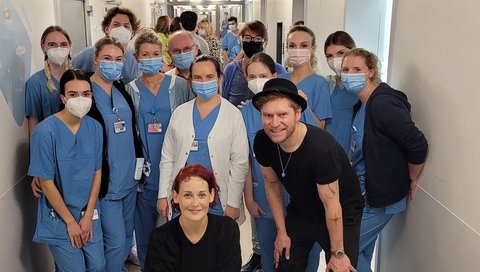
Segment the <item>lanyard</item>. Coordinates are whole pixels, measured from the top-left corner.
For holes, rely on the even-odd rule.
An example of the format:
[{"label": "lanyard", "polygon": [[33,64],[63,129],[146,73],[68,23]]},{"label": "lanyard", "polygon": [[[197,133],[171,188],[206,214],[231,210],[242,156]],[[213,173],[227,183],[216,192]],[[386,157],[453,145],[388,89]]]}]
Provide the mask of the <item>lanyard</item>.
[{"label": "lanyard", "polygon": [[161,85],[160,85],[154,100],[150,109],[148,112],[149,115],[145,114],[144,127],[145,144],[142,140],[142,144],[143,148],[145,151],[145,156],[147,161],[149,162],[150,160],[149,154],[148,135],[150,134],[148,131],[148,124],[145,124],[147,120],[147,116],[152,116],[151,123],[154,124],[158,124],[158,119],[156,118],[156,114],[158,111],[156,105],[157,107],[157,101],[161,87]]},{"label": "lanyard", "polygon": [[119,116],[119,111],[117,107],[115,105],[113,97],[114,95],[114,88],[112,85],[112,89],[110,98],[112,107],[112,111],[117,117],[117,121],[121,121],[120,114]]}]

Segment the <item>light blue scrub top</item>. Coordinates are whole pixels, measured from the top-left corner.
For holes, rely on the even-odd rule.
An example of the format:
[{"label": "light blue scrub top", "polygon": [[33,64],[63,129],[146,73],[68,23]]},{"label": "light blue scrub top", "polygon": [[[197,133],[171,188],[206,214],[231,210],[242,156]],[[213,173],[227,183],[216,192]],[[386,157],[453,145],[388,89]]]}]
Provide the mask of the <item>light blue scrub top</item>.
[{"label": "light blue scrub top", "polygon": [[229,31],[223,38],[221,42],[221,49],[223,50],[227,50],[227,53],[231,62],[232,62],[239,53],[241,51],[241,47],[238,36],[235,36],[233,33]]},{"label": "light blue scrub top", "polygon": [[[329,87],[327,80],[323,77],[315,73],[312,74],[301,81],[296,85],[298,89],[303,91],[307,95],[308,99],[307,101],[310,108],[320,120],[328,119],[332,117],[332,112],[330,100]],[[291,80],[291,73],[280,74],[279,77]]]},{"label": "light blue scrub top", "polygon": [[212,168],[208,146],[208,136],[215,123],[219,113],[220,105],[218,105],[202,120],[199,113],[196,103],[194,103],[193,114],[193,124],[195,132],[195,140],[198,144],[198,150],[196,151],[191,150],[187,160],[187,164],[201,164],[212,172]]},{"label": "light blue scrub top", "polygon": [[342,147],[348,155],[351,139],[351,134],[353,113],[353,109],[354,105],[358,102],[358,98],[356,95],[349,93],[345,90],[340,89],[339,85],[335,85],[334,91],[330,94],[330,100],[332,111],[332,117],[327,121],[325,129],[333,136]]},{"label": "light blue scrub top", "polygon": [[[44,179],[53,180],[69,211],[78,223],[81,218],[81,212],[87,206],[93,181],[94,172],[102,168],[102,154],[103,140],[102,127],[98,122],[87,116],[82,119],[79,129],[74,136],[70,130],[58,117],[52,115],[37,125],[34,129],[31,137],[30,152],[31,156],[30,165],[28,171],[28,175],[39,177]],[[55,245],[71,244],[65,222],[52,208],[43,193],[39,200],[37,215],[37,227],[32,241]],[[101,227],[100,220],[93,220],[93,239],[98,242],[101,238]],[[98,201],[96,206],[97,212],[99,206]]]},{"label": "light blue scrub top", "polygon": [[[105,199],[116,200],[121,199],[137,187],[137,183],[134,179],[134,170],[136,157],[135,153],[133,135],[131,130],[134,129],[131,121],[132,113],[127,102],[120,92],[112,85],[112,98],[96,83],[92,82],[94,99],[97,107],[101,114],[104,120],[107,138],[108,157],[108,161],[110,172],[110,177],[108,189]],[[121,120],[125,122],[127,131],[119,133],[115,133],[114,124],[119,117],[113,111],[114,106],[118,110],[118,114]]]},{"label": "light blue scrub top", "polygon": [[[138,68],[138,64],[135,60],[133,55],[133,51],[131,48],[127,48],[124,57],[124,66],[122,72],[121,79],[125,85],[141,76],[141,72]],[[79,69],[83,70],[88,73],[92,73],[95,72],[94,59],[94,46],[90,47],[86,47],[76,55],[73,58],[73,66],[75,69]]]},{"label": "light blue scrub top", "polygon": [[[198,144],[198,150],[196,151],[191,150],[187,159],[186,164],[200,164],[202,165],[211,171],[214,171],[211,163],[209,150],[208,147],[208,136],[215,123],[218,116],[219,111],[221,104],[217,105],[202,121],[196,103],[194,103],[193,116],[193,124],[195,132],[195,140]],[[217,204],[209,209],[209,213],[219,215],[223,215],[223,210],[218,193],[215,198]]]},{"label": "light blue scrub top", "polygon": [[[261,217],[273,219],[273,217],[266,195],[264,181],[261,169],[261,165],[257,162],[254,150],[254,140],[256,135],[259,130],[263,129],[260,111],[255,108],[251,100],[247,100],[245,105],[241,110],[242,115],[245,123],[249,146],[250,161],[252,162],[251,169],[252,169],[253,195],[254,199],[266,214]],[[317,126],[315,119],[309,111],[306,110],[302,113],[300,121],[307,124]],[[289,202],[289,195],[284,189],[283,191],[285,208]]]},{"label": "light blue scrub top", "polygon": [[[135,81],[136,85],[140,92],[140,100],[138,112],[138,120],[137,124],[139,133],[142,143],[143,152],[146,160],[150,162],[151,171],[149,177],[146,177],[146,188],[150,190],[154,190],[158,191],[159,183],[159,167],[162,147],[166,130],[169,124],[171,112],[169,97],[169,87],[171,79],[171,76],[166,76],[160,86],[156,96],[139,80]],[[155,117],[157,122],[161,125],[161,132],[157,133],[148,133],[148,124],[152,122],[153,117]]]},{"label": "light blue scrub top", "polygon": [[25,113],[27,117],[32,117],[40,121],[44,120],[44,119],[53,114],[58,112],[61,105],[62,104],[59,93],[59,82],[52,75],[52,80],[56,88],[56,90],[52,92],[48,89],[47,84],[47,78],[44,70],[39,71],[33,75],[27,80],[25,89],[26,89],[26,101]]},{"label": "light blue scrub top", "polygon": [[[361,189],[362,194],[365,194],[366,189],[365,184],[365,163],[363,155],[363,143],[364,129],[365,111],[365,107],[363,103],[353,120],[352,131],[352,136],[349,156],[353,167],[357,174],[359,178]],[[406,197],[401,200],[393,204],[387,206],[383,208],[376,208],[368,207],[368,199],[366,199],[366,206],[370,210],[375,210],[378,212],[383,212],[386,214],[394,214],[402,212],[406,209]]]}]

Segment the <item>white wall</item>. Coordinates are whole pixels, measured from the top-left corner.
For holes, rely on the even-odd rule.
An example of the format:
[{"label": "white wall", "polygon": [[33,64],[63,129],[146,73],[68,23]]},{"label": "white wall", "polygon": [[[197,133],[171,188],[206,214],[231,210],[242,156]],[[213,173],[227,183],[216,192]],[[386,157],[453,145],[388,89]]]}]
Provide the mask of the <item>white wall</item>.
[{"label": "white wall", "polygon": [[325,40],[328,35],[338,30],[344,30],[345,0],[305,0],[305,24],[315,33],[316,37],[317,49],[316,53],[319,65],[318,68],[321,74],[327,75],[335,73],[329,68],[325,58],[324,49],[323,49]]},{"label": "white wall", "polygon": [[104,0],[87,0],[85,5],[90,5],[92,8],[92,12],[90,16],[89,15],[89,20],[91,40],[92,46],[98,40],[104,37],[106,35],[105,34],[102,29],[101,24],[104,15],[106,11],[106,7],[105,2]]},{"label": "white wall", "polygon": [[[34,230],[36,218],[36,201],[31,192],[29,179],[25,177],[28,165],[28,141],[26,121],[19,126],[14,119],[9,106],[9,99],[0,94],[0,139],[3,139],[0,143],[0,171],[1,175],[0,192],[0,228],[1,232],[0,239],[0,263],[4,266],[1,271],[53,271],[53,263],[46,247],[31,242]],[[26,0],[4,0],[2,4],[11,3],[13,8],[10,12],[13,17],[12,21],[18,20],[20,16],[21,24],[12,23],[11,27],[20,28],[25,28],[30,39],[32,52],[31,59],[25,59],[25,68],[31,67],[30,71],[25,71],[27,77],[43,67],[43,54],[40,49],[40,37],[46,27],[55,23],[53,1],[45,0],[30,1]],[[15,62],[13,58],[7,59],[2,56],[1,69],[5,70],[14,68]],[[23,92],[13,94],[24,101]],[[1,52],[6,55],[15,54],[15,52]],[[0,24],[7,22],[3,19]],[[2,5],[2,11],[6,7]],[[2,32],[2,39],[4,34],[10,35]]]},{"label": "white wall", "polygon": [[379,271],[479,271],[480,261],[480,219],[479,215],[480,199],[478,195],[480,191],[479,174],[480,154],[478,119],[480,115],[480,92],[474,79],[478,78],[478,57],[476,53],[480,39],[478,32],[480,2],[465,0],[454,1],[442,0],[402,0],[396,2],[392,27],[391,59],[389,74],[391,85],[407,93],[412,106],[412,116],[429,140],[429,154],[416,199],[410,203],[407,214],[396,218],[388,226],[382,237]]},{"label": "white wall", "polygon": [[288,32],[289,28],[292,24],[292,1],[290,0],[286,1],[282,0],[267,0],[266,3],[266,18],[260,21],[266,24],[268,32],[269,41],[265,52],[268,53],[275,61],[276,55],[276,42],[275,44],[276,37],[276,33],[277,21],[283,21],[284,31],[283,37],[286,37],[286,33]]}]

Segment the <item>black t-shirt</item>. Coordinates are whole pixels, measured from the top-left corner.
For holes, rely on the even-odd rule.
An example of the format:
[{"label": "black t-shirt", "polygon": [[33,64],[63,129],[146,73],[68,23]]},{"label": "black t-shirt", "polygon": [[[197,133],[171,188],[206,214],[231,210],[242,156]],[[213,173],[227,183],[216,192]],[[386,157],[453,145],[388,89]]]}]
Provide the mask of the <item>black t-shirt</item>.
[{"label": "black t-shirt", "polygon": [[[340,201],[343,208],[351,202],[361,200],[361,194],[358,178],[341,146],[337,143],[331,135],[319,128],[311,125],[307,125],[307,132],[299,148],[292,153],[288,166],[286,166],[290,153],[286,153],[269,139],[264,130],[260,130],[255,137],[254,145],[254,149],[257,161],[264,167],[270,167],[276,172],[277,176],[287,191],[290,195],[290,202],[287,208],[287,213],[292,213],[305,220],[313,222],[325,222],[325,211],[317,190],[317,184],[328,184],[338,179],[340,191]],[[281,158],[285,172],[285,177],[282,177],[282,169],[279,156]],[[349,211],[343,210],[345,215]]]},{"label": "black t-shirt", "polygon": [[228,217],[208,214],[208,223],[207,228],[202,238],[195,244],[191,243],[185,235],[180,225],[179,216],[156,229],[150,237],[147,252],[145,264],[143,271],[148,272],[188,272],[192,271],[207,272],[239,272],[241,268],[240,233],[237,223],[232,219]]}]

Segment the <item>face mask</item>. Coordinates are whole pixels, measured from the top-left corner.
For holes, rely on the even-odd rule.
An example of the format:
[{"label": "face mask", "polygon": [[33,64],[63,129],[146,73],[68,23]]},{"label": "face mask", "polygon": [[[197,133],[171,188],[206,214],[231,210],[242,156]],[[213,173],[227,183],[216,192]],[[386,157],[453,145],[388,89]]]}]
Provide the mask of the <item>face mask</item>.
[{"label": "face mask", "polygon": [[56,47],[58,48],[52,48],[47,50],[47,55],[49,60],[54,63],[58,65],[63,65],[65,62],[70,52],[70,49],[68,48]]},{"label": "face mask", "polygon": [[229,30],[234,31],[238,28],[237,27],[236,25],[228,25]]},{"label": "face mask", "polygon": [[341,76],[341,80],[347,92],[354,94],[358,94],[361,90],[363,90],[366,84],[365,74],[361,73],[357,73],[351,74],[342,73]]},{"label": "face mask", "polygon": [[179,54],[173,55],[173,59],[176,66],[177,67],[181,70],[185,70],[189,69],[191,64],[192,64],[195,59],[194,52],[194,50],[189,51],[191,52],[186,52]]},{"label": "face mask", "polygon": [[99,70],[101,75],[104,79],[108,81],[112,81],[116,80],[121,77],[123,66],[124,65],[122,62],[110,61],[103,60],[99,62]]},{"label": "face mask", "polygon": [[160,58],[140,59],[139,61],[138,68],[145,74],[150,74],[150,75],[159,73],[159,72],[163,65],[163,60],[160,56]]},{"label": "face mask", "polygon": [[218,90],[218,80],[211,80],[213,81],[204,82],[200,82],[192,81],[192,88],[193,90],[201,99],[206,100],[210,99]]},{"label": "face mask", "polygon": [[199,29],[198,31],[198,35],[202,37],[204,37],[206,34],[206,30],[204,29]]},{"label": "face mask", "polygon": [[117,39],[123,46],[127,45],[130,40],[132,36],[132,33],[126,28],[122,26],[120,27],[112,28],[109,33],[110,36]]},{"label": "face mask", "polygon": [[81,97],[70,98],[66,101],[66,105],[65,106],[69,112],[73,115],[77,117],[82,118],[87,114],[91,107],[92,101],[92,99],[90,98],[79,96]]},{"label": "face mask", "polygon": [[338,75],[340,75],[342,71],[342,66],[341,68],[343,58],[341,57],[336,57],[334,58],[330,58],[327,62],[330,68]]},{"label": "face mask", "polygon": [[250,41],[252,42],[244,42],[242,43],[242,47],[246,56],[249,58],[250,58],[256,53],[262,52],[263,50],[263,42],[256,42]]},{"label": "face mask", "polygon": [[255,94],[256,94],[262,91],[265,84],[268,80],[271,80],[268,78],[257,78],[248,81],[248,88]]},{"label": "face mask", "polygon": [[289,49],[288,52],[288,60],[290,64],[294,67],[301,67],[307,64],[308,64],[309,61],[311,57],[311,50],[309,49]]}]

